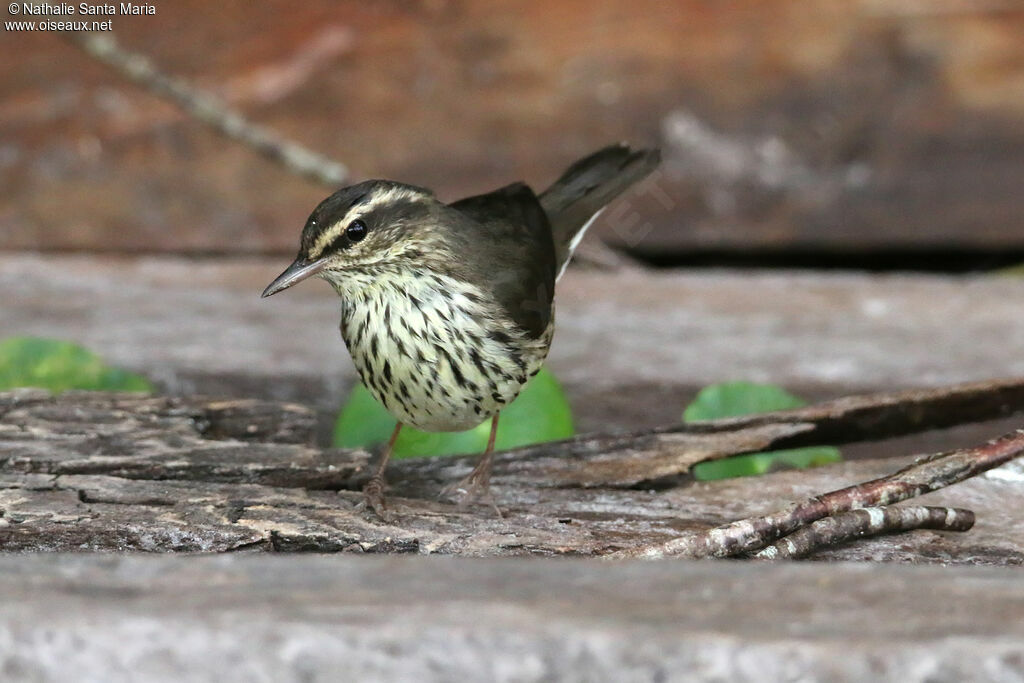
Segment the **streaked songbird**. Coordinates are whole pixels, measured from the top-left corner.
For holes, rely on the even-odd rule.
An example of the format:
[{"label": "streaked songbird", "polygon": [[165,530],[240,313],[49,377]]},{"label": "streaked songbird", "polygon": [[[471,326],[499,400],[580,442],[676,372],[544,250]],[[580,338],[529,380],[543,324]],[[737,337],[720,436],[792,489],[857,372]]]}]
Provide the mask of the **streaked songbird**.
[{"label": "streaked songbird", "polygon": [[462,431],[491,420],[489,444],[470,475],[443,493],[464,502],[488,493],[491,463],[500,413],[542,367],[554,336],[554,288],[589,224],[610,202],[655,169],[660,153],[613,144],[576,162],[550,187],[539,195],[522,182],[447,204],[425,188],[384,180],[370,180],[338,190],[320,203],[306,221],[295,261],[262,292],[266,298],[314,275],[329,281],[342,300],[340,331],[364,386],[396,419],[395,429],[364,491],[367,505],[380,514],[384,512],[384,472],[402,425],[428,431]]}]

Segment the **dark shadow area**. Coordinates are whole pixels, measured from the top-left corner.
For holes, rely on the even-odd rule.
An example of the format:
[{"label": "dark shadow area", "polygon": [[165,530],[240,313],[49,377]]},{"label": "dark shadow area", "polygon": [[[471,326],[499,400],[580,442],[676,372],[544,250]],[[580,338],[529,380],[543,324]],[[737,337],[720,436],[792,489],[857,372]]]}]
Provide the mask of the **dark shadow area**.
[{"label": "dark shadow area", "polygon": [[851,251],[781,250],[762,249],[749,251],[725,250],[708,250],[676,252],[629,250],[630,255],[648,265],[658,268],[710,268],[807,269],[837,271],[951,273],[981,273],[1024,264],[1024,250],[986,250],[945,247],[940,249],[891,249],[856,252]]}]

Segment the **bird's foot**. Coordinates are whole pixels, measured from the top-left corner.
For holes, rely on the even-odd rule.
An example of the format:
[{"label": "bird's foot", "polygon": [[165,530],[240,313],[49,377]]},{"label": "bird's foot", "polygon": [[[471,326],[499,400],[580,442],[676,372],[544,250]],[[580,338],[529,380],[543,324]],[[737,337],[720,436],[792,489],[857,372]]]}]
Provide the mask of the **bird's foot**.
[{"label": "bird's foot", "polygon": [[457,482],[447,485],[441,492],[439,497],[456,503],[460,511],[464,510],[470,504],[477,501],[489,503],[499,518],[505,517],[497,504],[490,489],[490,466],[481,467],[479,463],[468,476]]},{"label": "bird's foot", "polygon": [[386,485],[384,478],[380,474],[376,474],[367,481],[363,488],[364,499],[356,507],[357,511],[367,509],[373,512],[378,518],[387,523],[391,523],[394,518],[393,514],[386,508],[384,492]]}]

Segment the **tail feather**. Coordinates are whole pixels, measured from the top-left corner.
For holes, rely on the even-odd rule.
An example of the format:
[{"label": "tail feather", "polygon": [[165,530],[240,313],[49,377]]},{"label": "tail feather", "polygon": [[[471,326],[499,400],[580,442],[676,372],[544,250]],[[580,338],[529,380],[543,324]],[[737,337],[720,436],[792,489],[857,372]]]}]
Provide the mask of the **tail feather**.
[{"label": "tail feather", "polygon": [[604,148],[572,164],[554,184],[538,197],[552,226],[559,274],[563,271],[579,241],[593,220],[607,205],[631,186],[651,173],[660,161],[660,151],[651,149],[633,150],[622,143]]}]

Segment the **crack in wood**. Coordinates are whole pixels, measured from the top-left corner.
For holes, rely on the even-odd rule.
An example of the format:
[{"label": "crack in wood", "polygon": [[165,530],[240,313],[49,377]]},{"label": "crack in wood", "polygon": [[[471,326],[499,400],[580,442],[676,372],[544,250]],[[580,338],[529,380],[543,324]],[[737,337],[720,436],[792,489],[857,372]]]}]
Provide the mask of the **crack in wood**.
[{"label": "crack in wood", "polygon": [[[313,449],[314,412],[299,406],[258,401],[214,401],[198,397],[174,398],[71,392],[54,397],[35,390],[0,393],[0,520],[0,547],[10,550],[71,550],[363,552],[439,553],[469,555],[603,555],[670,541],[682,533],[716,526],[762,508],[772,496],[794,499],[792,484],[772,484],[789,477],[812,482],[851,465],[713,484],[695,484],[686,474],[696,462],[786,445],[873,439],[1024,410],[1024,383],[1019,379],[899,393],[856,397],[769,415],[671,427],[644,433],[587,435],[498,454],[493,478],[495,493],[507,518],[493,519],[489,506],[459,510],[436,499],[442,486],[467,472],[472,458],[458,457],[398,461],[392,473],[390,502],[396,518],[391,525],[357,510],[358,488],[372,458],[365,450]],[[1013,562],[1024,548],[989,548],[987,552]],[[883,475],[903,461],[876,464]]]}]

